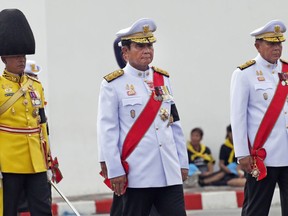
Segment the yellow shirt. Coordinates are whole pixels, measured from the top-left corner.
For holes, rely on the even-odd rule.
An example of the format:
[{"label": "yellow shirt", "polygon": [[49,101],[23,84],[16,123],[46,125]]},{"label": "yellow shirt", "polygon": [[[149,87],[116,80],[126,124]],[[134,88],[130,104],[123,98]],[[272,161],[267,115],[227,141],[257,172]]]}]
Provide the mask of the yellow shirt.
[{"label": "yellow shirt", "polygon": [[[28,79],[33,79],[33,83],[28,88],[27,92],[22,96],[5,112],[0,117],[0,170],[1,172],[16,173],[32,173],[43,172],[47,170],[46,162],[47,154],[49,151],[49,146],[47,136],[46,124],[40,124],[39,108],[44,108],[44,92],[41,83],[37,80],[26,75],[19,76],[5,71],[0,78],[0,106],[12,96],[22,86],[26,83]],[[42,128],[43,139],[40,138],[40,133],[16,133],[17,129],[23,130],[33,128]],[[8,132],[4,130],[1,130],[1,126],[4,128],[12,128],[14,132]],[[47,143],[45,148],[42,144],[45,139]]]}]

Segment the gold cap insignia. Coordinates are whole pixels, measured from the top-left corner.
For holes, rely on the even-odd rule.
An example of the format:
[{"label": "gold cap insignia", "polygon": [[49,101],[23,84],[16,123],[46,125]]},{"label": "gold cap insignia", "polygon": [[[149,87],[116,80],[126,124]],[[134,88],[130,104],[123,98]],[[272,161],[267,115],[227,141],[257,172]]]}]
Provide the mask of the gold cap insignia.
[{"label": "gold cap insignia", "polygon": [[149,25],[144,25],[143,28],[143,33],[146,34],[150,31]]},{"label": "gold cap insignia", "polygon": [[281,33],[281,30],[279,25],[275,25],[274,28],[274,32],[277,33]]}]

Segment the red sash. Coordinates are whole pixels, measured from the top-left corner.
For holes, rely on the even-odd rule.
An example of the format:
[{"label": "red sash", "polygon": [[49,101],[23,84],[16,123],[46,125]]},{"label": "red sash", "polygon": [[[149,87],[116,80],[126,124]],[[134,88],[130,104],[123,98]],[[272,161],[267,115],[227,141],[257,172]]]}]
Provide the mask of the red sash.
[{"label": "red sash", "polygon": [[[287,97],[288,89],[287,84],[282,85],[283,80],[279,79],[279,82],[273,98],[262,120],[255,137],[253,148],[251,148],[251,155],[253,158],[255,163],[252,171],[252,175],[259,181],[266,177],[267,173],[266,167],[264,163],[264,159],[266,158],[266,149],[262,148],[267,139],[271,132],[281,112]],[[288,64],[282,62],[282,72],[287,74],[288,70]],[[253,174],[254,170],[256,173]]]},{"label": "red sash", "polygon": [[[132,126],[125,139],[123,145],[121,159],[122,164],[126,174],[127,176],[129,172],[129,166],[126,160],[136,147],[149,128],[153,122],[161,106],[162,102],[163,101],[155,100],[154,96],[155,97],[156,96],[154,91],[153,91],[149,100],[140,115]],[[163,86],[164,82],[163,75],[160,74],[156,72],[154,72],[153,76],[154,76],[153,80],[154,84],[154,86]],[[104,182],[110,189],[112,189],[111,184],[109,179],[105,179]],[[128,178],[127,181],[125,185],[125,190],[126,190],[128,183]],[[100,175],[102,175],[102,172],[100,172]]]}]

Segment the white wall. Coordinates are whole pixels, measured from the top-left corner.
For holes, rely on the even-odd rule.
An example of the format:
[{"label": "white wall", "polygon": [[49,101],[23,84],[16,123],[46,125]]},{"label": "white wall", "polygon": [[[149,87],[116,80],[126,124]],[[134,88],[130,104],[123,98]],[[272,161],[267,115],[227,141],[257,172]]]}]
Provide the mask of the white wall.
[{"label": "white wall", "polygon": [[[113,53],[112,44],[117,31],[130,25],[136,20],[143,17],[153,18],[158,26],[155,36],[159,39],[155,45],[155,56],[153,64],[168,71],[171,75],[174,94],[185,134],[188,140],[191,128],[199,126],[204,129],[204,143],[211,147],[214,156],[218,159],[219,147],[224,141],[226,127],[229,123],[229,89],[231,74],[236,67],[255,56],[254,39],[250,37],[249,33],[272,19],[281,19],[288,25],[288,19],[286,13],[288,2],[283,0],[267,1],[245,0],[239,1],[227,0],[207,1],[209,0],[193,1],[189,0],[173,1],[160,0],[156,1],[148,0],[144,1],[132,0],[108,0],[104,1],[86,0],[77,1],[65,0],[60,1],[26,0],[24,5],[22,0],[8,1],[0,0],[1,7],[5,8],[12,5],[22,10],[30,23],[36,37],[37,49],[36,60],[44,66],[45,70],[41,76],[48,95],[49,119],[51,134],[51,139],[54,156],[58,156],[64,180],[58,185],[66,195],[71,195],[108,192],[98,174],[99,168],[97,158],[96,127],[97,103],[100,83],[104,75],[118,68]],[[284,44],[283,58],[287,58],[287,50]]]}]

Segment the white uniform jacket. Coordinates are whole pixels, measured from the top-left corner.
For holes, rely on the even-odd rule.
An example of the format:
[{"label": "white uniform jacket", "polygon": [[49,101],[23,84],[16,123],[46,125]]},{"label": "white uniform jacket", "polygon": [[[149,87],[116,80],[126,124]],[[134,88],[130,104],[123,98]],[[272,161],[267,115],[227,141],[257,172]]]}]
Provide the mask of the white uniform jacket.
[{"label": "white uniform jacket", "polygon": [[[255,59],[256,63],[243,70],[238,69],[233,72],[231,83],[231,122],[233,134],[233,139],[236,157],[246,156],[249,155],[248,137],[252,146],[253,144],[257,131],[267,109],[274,95],[279,79],[278,75],[282,70],[282,63],[279,59],[276,64],[272,64],[263,59],[259,53]],[[265,148],[267,155],[264,162],[266,166],[276,167],[283,166],[288,166],[288,117],[287,113],[288,109],[288,101],[286,101],[282,111],[263,147]]]},{"label": "white uniform jacket", "polygon": [[[127,63],[123,75],[110,82],[103,80],[101,84],[98,112],[97,126],[99,147],[102,154],[100,160],[105,160],[107,166],[109,178],[117,177],[125,174],[120,158],[125,137],[147,103],[151,93],[151,90],[145,81],[153,81],[153,68],[146,71],[138,71]],[[181,168],[188,168],[188,158],[184,135],[179,121],[174,122],[172,125],[168,125],[169,120],[161,120],[159,111],[152,124],[137,146],[127,159],[129,166],[128,183],[128,187],[135,188],[158,187],[162,187],[171,185],[182,184]],[[160,109],[165,108],[170,115],[171,104],[175,104],[173,98],[163,101]],[[168,87],[169,91],[171,92],[170,82],[168,77],[164,76],[164,85]]]}]

